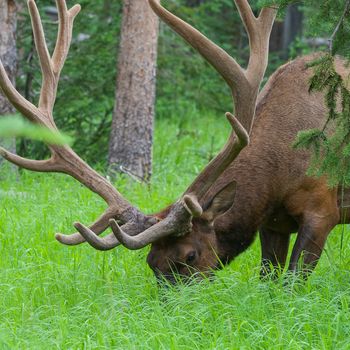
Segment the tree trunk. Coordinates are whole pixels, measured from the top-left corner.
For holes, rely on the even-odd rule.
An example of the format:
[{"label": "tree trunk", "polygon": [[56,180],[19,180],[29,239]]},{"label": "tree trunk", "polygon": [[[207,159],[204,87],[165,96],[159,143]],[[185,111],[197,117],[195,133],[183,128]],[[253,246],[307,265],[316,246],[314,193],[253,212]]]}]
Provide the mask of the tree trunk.
[{"label": "tree trunk", "polygon": [[139,179],[146,181],[150,179],[152,168],[152,153],[154,109],[156,77],[157,44],[158,38],[158,20],[146,0],[124,0],[123,15],[118,64],[118,72],[116,96],[116,105],[114,110],[109,152],[109,169],[113,172],[124,172]]},{"label": "tree trunk", "polygon": [[[10,79],[14,82],[16,74],[17,63],[16,42],[15,38],[17,21],[16,14],[16,4],[14,0],[0,0],[0,56]],[[0,90],[0,115],[7,115],[15,113],[15,109],[10,104]],[[4,147],[12,152],[15,152],[15,139],[0,139],[0,144]],[[3,163],[3,160],[0,156],[0,167]]]},{"label": "tree trunk", "polygon": [[295,5],[289,5],[286,11],[286,15],[284,21],[280,22],[276,21],[274,24],[273,30],[271,34],[270,45],[270,52],[281,52],[281,57],[285,58],[289,58],[289,47],[292,42],[296,39],[296,37],[302,33],[303,21],[303,13],[299,10],[298,5],[294,4]]},{"label": "tree trunk", "polygon": [[283,48],[284,56],[288,58],[288,51],[290,44],[294,41],[296,37],[302,33],[303,15],[301,11],[299,10],[298,5],[294,4],[288,6],[286,15],[284,23],[283,36]]}]

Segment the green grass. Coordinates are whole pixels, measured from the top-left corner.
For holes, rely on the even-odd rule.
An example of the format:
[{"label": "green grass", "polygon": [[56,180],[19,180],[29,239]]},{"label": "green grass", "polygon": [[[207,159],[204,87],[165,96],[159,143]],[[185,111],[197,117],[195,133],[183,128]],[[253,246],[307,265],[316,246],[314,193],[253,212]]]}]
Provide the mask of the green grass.
[{"label": "green grass", "polygon": [[[306,283],[287,288],[280,282],[260,282],[258,277],[260,250],[258,241],[223,271],[217,272],[214,282],[204,281],[195,285],[159,290],[145,259],[148,249],[134,252],[121,248],[108,252],[99,252],[86,245],[66,248],[54,240],[54,232],[72,232],[72,222],[77,220],[89,224],[104,208],[104,203],[73,180],[61,175],[34,174],[22,172],[19,181],[2,180],[0,191],[1,206],[0,211],[0,349],[248,349],[349,349],[350,325],[350,250],[349,233],[346,227],[341,250],[342,227],[335,229],[328,240],[326,251],[314,273]],[[115,184],[124,195],[143,210],[154,213],[178,197],[213,153],[221,147],[228,132],[224,117],[217,118],[210,116],[204,118],[174,119],[158,122],[155,143],[155,162],[153,182],[150,187],[130,183],[125,179],[121,179]]]}]

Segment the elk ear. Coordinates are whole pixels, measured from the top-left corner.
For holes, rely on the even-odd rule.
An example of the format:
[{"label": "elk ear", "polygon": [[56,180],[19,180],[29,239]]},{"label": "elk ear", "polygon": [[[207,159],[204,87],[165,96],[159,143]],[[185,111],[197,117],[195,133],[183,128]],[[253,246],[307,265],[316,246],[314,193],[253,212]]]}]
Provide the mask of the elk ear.
[{"label": "elk ear", "polygon": [[236,191],[236,185],[237,185],[236,181],[233,181],[227,185],[218,192],[205,206],[205,209],[202,218],[212,222],[216,217],[225,213],[232,206]]}]

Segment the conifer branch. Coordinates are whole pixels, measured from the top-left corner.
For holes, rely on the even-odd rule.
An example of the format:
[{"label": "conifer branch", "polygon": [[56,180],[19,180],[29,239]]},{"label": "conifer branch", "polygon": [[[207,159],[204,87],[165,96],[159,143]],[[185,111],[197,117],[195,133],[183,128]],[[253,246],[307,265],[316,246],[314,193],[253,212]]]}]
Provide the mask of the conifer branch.
[{"label": "conifer branch", "polygon": [[333,53],[333,46],[334,40],[344,20],[346,16],[350,10],[350,0],[347,0],[346,4],[345,5],[344,10],[336,27],[329,40],[329,50],[332,55]]}]

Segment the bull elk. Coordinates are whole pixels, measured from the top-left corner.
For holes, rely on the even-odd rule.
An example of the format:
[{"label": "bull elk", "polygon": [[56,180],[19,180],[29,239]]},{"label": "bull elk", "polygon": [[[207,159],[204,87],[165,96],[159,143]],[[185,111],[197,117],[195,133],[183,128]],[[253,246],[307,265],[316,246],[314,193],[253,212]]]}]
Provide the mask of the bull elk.
[{"label": "bull elk", "polygon": [[[67,245],[76,245],[86,241],[94,248],[100,250],[113,249],[121,244],[130,249],[140,249],[151,244],[151,249],[147,259],[149,265],[157,276],[164,276],[170,281],[175,281],[174,272],[187,277],[197,271],[205,274],[227,263],[250,246],[259,230],[262,249],[262,273],[271,266],[284,267],[291,233],[298,232],[288,268],[295,272],[299,258],[303,255],[303,268],[315,266],[320,256],[328,234],[339,221],[340,211],[337,202],[337,190],[328,188],[325,178],[312,178],[305,175],[309,158],[308,153],[292,150],[291,144],[299,130],[322,126],[326,113],[322,94],[308,94],[308,81],[311,74],[306,64],[312,57],[300,58],[280,68],[270,79],[259,95],[259,88],[267,67],[269,39],[277,8],[263,8],[258,17],[254,15],[247,0],[234,0],[248,34],[250,46],[250,56],[247,69],[243,69],[232,57],[191,26],[163,8],[157,0],[149,0],[150,5],[156,14],[200,53],[222,76],[232,91],[235,114],[227,113],[227,118],[232,127],[232,132],[224,148],[205,168],[177,201],[158,214],[146,215],[130,204],[107,180],[92,169],[67,146],[48,145],[52,154],[50,159],[41,161],[24,159],[3,149],[0,152],[3,157],[20,167],[38,172],[60,172],[70,175],[103,198],[108,206],[105,212],[89,227],[79,223],[73,224],[78,232],[70,235],[56,234],[56,240]],[[67,56],[72,36],[73,21],[80,10],[79,4],[68,10],[64,0],[57,0],[59,27],[56,45],[52,57],[48,51],[38,10],[34,0],[29,0],[28,4],[33,26],[34,37],[43,76],[39,104],[35,106],[21,96],[8,79],[4,67],[0,62],[0,86],[11,103],[31,122],[56,130],[53,115],[53,109],[60,74]],[[337,59],[337,70],[344,76],[348,74],[342,61]],[[103,237],[99,237],[109,226],[113,232]]]}]

